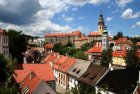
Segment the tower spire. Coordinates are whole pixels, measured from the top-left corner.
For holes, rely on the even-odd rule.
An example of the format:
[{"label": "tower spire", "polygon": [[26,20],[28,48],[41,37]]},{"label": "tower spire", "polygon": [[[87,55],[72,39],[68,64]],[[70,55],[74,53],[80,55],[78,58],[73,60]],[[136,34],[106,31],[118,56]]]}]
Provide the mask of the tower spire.
[{"label": "tower spire", "polygon": [[99,17],[98,24],[98,31],[102,33],[104,29],[105,25],[104,24],[104,19],[102,14],[102,10],[101,13]]}]

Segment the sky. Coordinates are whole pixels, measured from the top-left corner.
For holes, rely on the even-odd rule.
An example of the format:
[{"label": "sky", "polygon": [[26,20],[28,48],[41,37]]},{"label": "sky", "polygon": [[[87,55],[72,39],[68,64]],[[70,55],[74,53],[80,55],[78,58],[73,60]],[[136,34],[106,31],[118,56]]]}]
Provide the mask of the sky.
[{"label": "sky", "polygon": [[87,35],[91,32],[96,31],[97,31],[98,22],[99,16],[102,12],[104,19],[106,26],[107,24],[108,31],[110,35],[114,35],[118,33],[117,32],[121,31],[126,36],[140,36],[140,0],[0,0],[0,28],[8,30],[9,29],[14,29],[19,31],[23,31],[23,33],[31,35],[39,36],[43,36],[48,33],[63,33],[71,32],[76,30],[80,30],[83,33]]}]

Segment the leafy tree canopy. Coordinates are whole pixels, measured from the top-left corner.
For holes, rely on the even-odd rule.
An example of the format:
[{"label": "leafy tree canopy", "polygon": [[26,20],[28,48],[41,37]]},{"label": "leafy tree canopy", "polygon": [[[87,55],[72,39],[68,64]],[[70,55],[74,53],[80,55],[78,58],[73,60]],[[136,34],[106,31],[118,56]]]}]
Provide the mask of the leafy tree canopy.
[{"label": "leafy tree canopy", "polygon": [[17,58],[18,62],[22,63],[23,61],[23,54],[21,54],[27,50],[26,44],[27,46],[26,35],[23,34],[22,31],[18,31],[10,29],[9,29],[7,33],[8,33],[9,39],[9,51],[13,58]]}]

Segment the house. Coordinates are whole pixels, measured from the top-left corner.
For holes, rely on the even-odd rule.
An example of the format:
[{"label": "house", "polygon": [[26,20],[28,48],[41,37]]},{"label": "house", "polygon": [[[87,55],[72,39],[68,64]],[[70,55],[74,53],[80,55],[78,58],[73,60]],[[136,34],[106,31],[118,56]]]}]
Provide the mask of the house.
[{"label": "house", "polygon": [[107,73],[111,70],[105,67],[99,66],[92,64],[78,79],[78,81],[88,85],[91,86],[95,86]]},{"label": "house", "polygon": [[29,73],[22,82],[20,82],[19,86],[20,86],[22,94],[56,94],[56,92],[42,79],[40,79],[33,71]]},{"label": "house", "polygon": [[94,41],[92,40],[97,41],[101,41],[102,39],[102,33],[97,31],[93,31],[95,32],[90,32],[90,34],[88,36],[90,41]]},{"label": "house", "polygon": [[45,40],[45,38],[44,37],[32,36],[27,36],[28,38],[28,44],[32,46],[36,46],[43,47]]},{"label": "house", "polygon": [[86,52],[84,53],[88,54],[89,58],[90,61],[91,59],[91,62],[96,63],[100,63],[101,59],[102,51],[102,43],[100,42],[96,42],[96,44]]},{"label": "house", "polygon": [[3,31],[0,27],[0,53],[3,54],[7,59],[9,56],[9,43],[8,45],[9,41],[8,35],[4,29]]},{"label": "house", "polygon": [[54,45],[52,44],[45,44],[44,49],[45,47],[45,53],[47,54],[51,52],[53,48]]},{"label": "house", "polygon": [[89,38],[84,36],[82,37],[81,37],[75,40],[74,43],[75,48],[81,48],[82,45],[89,42]]},{"label": "house", "polygon": [[101,94],[106,94],[105,91],[108,92],[110,93],[108,94],[135,94],[133,93],[136,88],[138,84],[139,78],[139,72],[140,68],[129,68],[127,69],[117,70],[111,71],[101,80],[99,82],[96,86],[96,90],[101,92]]},{"label": "house", "polygon": [[68,70],[69,78],[69,89],[71,89],[75,87],[77,84],[78,86],[78,80],[77,80],[88,68],[91,64],[91,62],[89,61],[78,59],[76,59],[76,63]]},{"label": "house", "polygon": [[70,43],[74,44],[74,41],[80,37],[81,37],[81,32],[77,30],[78,31],[74,31],[71,33],[62,33],[50,34],[46,34],[45,37],[45,42],[50,44],[50,43],[54,44],[59,43],[63,43],[61,44],[65,45],[69,42],[72,42]]},{"label": "house", "polygon": [[56,87],[57,85],[56,91],[58,92],[65,93],[68,88],[69,85],[68,84],[69,80],[68,82],[69,79],[67,70],[68,71],[76,62],[76,59],[75,58],[71,58],[63,55],[59,55],[58,53],[51,53],[43,60],[45,64],[46,63],[50,63],[52,65],[55,78],[56,78]]},{"label": "house", "polygon": [[120,37],[119,39],[114,42],[116,42],[113,48],[113,51],[120,50],[126,51],[126,50],[131,48],[132,42],[126,38],[124,37]]},{"label": "house", "polygon": [[115,68],[122,68],[120,69],[125,68],[126,68],[127,64],[126,63],[125,56],[126,58],[126,51],[113,51],[112,54],[112,67]]},{"label": "house", "polygon": [[16,82],[16,83],[20,83],[26,78],[29,73],[33,71],[37,76],[38,77],[40,78],[38,79],[42,79],[53,88],[54,91],[56,87],[55,84],[55,79],[51,65],[48,63],[44,64],[24,64],[18,65],[18,66],[14,71],[14,72],[13,76]]}]

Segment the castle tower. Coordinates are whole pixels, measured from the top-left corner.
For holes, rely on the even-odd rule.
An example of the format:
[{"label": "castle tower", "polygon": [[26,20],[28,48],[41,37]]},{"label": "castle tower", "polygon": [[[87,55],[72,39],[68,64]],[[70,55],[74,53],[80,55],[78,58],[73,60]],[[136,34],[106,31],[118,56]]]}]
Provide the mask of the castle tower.
[{"label": "castle tower", "polygon": [[102,34],[102,50],[107,50],[109,47],[109,45],[108,32],[106,25]]},{"label": "castle tower", "polygon": [[98,32],[99,32],[103,33],[105,25],[104,24],[104,19],[102,13],[101,13],[99,18],[98,25]]}]

